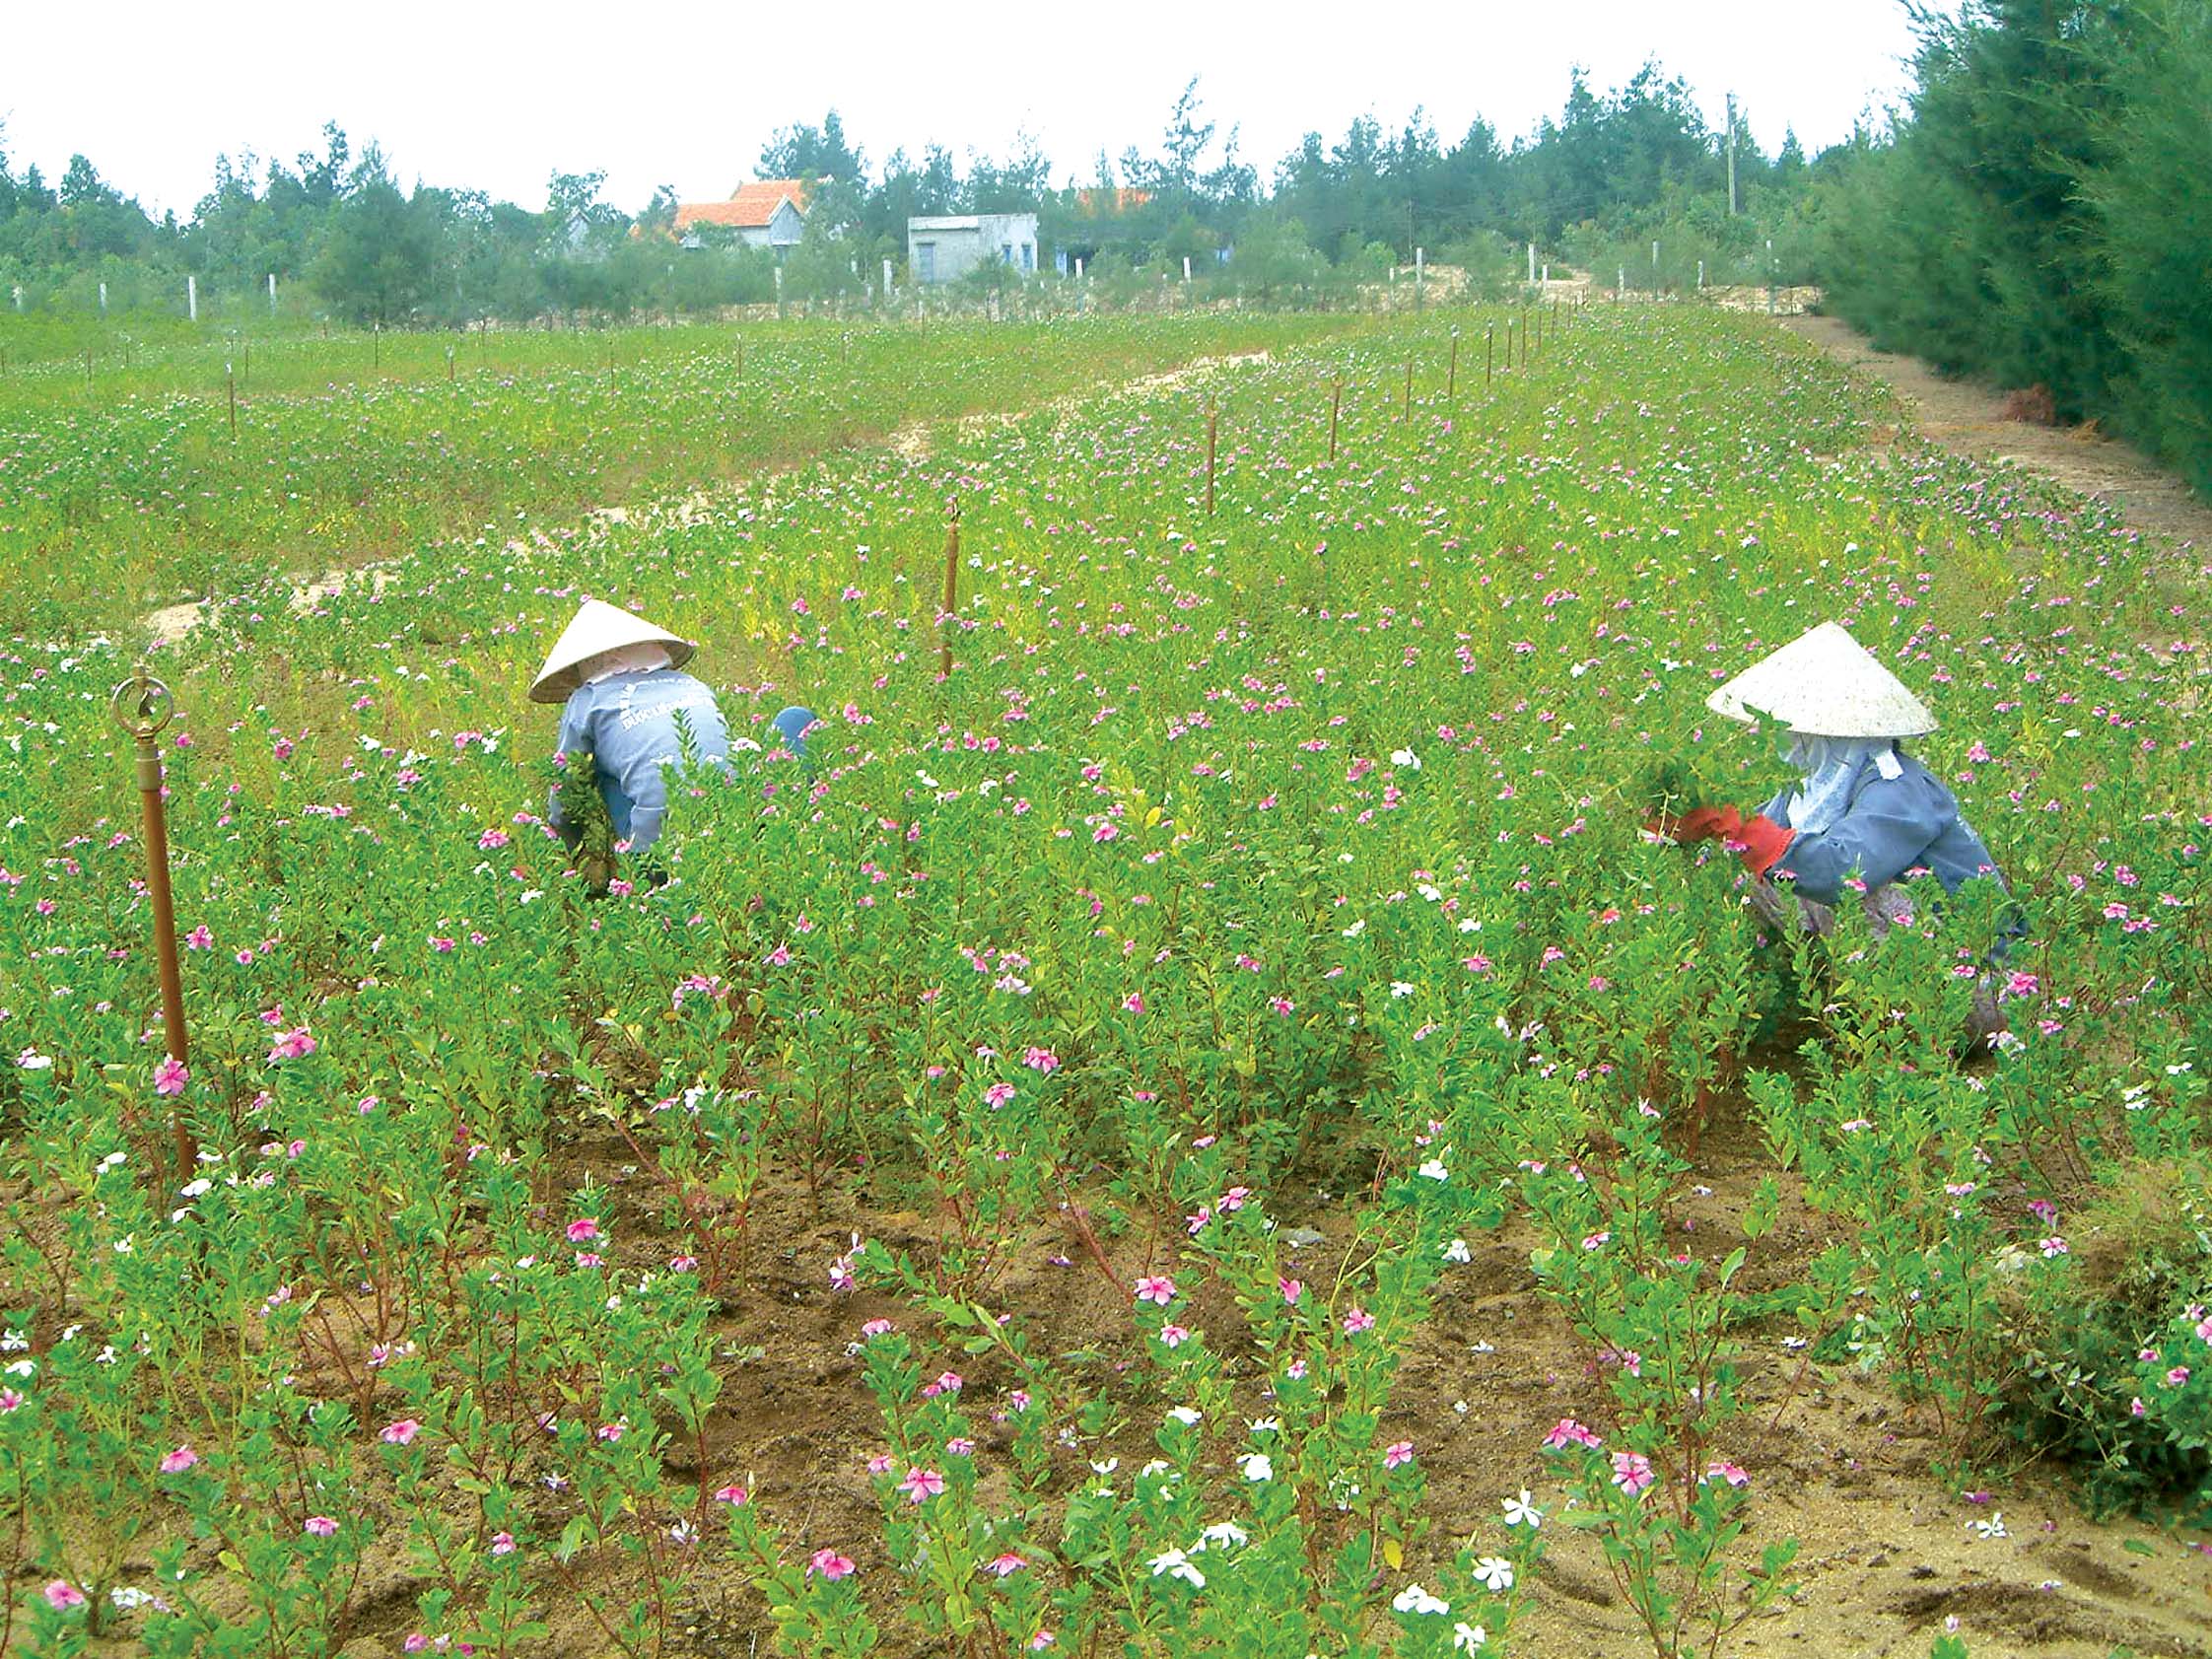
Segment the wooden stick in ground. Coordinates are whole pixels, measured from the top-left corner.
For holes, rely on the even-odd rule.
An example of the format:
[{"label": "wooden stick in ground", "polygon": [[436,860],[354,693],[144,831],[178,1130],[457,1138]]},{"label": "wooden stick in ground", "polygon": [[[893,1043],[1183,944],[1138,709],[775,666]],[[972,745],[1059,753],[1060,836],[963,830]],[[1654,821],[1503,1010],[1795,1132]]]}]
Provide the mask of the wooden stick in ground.
[{"label": "wooden stick in ground", "polygon": [[952,632],[956,625],[960,508],[957,495],[947,497],[947,525],[943,602],[942,640],[940,648],[940,678],[948,678],[952,667]]},{"label": "wooden stick in ground", "polygon": [[1414,371],[1414,361],[1410,356],[1405,365],[1404,418],[1410,425]]},{"label": "wooden stick in ground", "polygon": [[1342,393],[1342,381],[1334,381],[1330,416],[1329,460],[1333,465],[1337,457],[1339,422]]},{"label": "wooden stick in ground", "polygon": [[1450,350],[1447,375],[1447,402],[1452,401],[1456,393],[1456,367],[1460,335],[1459,329],[1455,326],[1450,334]]},{"label": "wooden stick in ground", "polygon": [[235,373],[231,364],[226,363],[226,379],[229,414],[230,437],[235,441],[238,435],[237,404],[237,386]]},{"label": "wooden stick in ground", "polygon": [[1491,383],[1494,353],[1494,324],[1486,326],[1486,344],[1485,384],[1486,392],[1489,390]]},{"label": "wooden stick in ground", "polygon": [[[174,715],[168,688],[150,676],[142,664],[131,679],[118,686],[110,702],[115,720],[136,742],[136,782],[141,797],[147,859],[147,887],[153,917],[163,1014],[163,1036],[168,1057],[181,1067],[188,1062],[188,1047],[173,912],[163,790],[163,766],[156,738]],[[180,1114],[172,1112],[171,1125],[178,1182],[188,1180],[198,1154]]]},{"label": "wooden stick in ground", "polygon": [[1206,513],[1210,516],[1214,513],[1217,430],[1217,404],[1210,404],[1208,415],[1207,489]]}]

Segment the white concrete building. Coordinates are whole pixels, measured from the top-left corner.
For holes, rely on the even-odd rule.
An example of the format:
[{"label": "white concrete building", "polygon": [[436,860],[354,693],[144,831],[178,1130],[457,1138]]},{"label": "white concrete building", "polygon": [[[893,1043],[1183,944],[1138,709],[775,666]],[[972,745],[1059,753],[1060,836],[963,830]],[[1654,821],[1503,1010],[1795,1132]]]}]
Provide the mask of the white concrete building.
[{"label": "white concrete building", "polygon": [[1037,215],[1031,213],[920,217],[908,220],[908,265],[910,280],[921,285],[951,283],[985,264],[998,263],[1025,274],[1034,274],[1038,266]]}]

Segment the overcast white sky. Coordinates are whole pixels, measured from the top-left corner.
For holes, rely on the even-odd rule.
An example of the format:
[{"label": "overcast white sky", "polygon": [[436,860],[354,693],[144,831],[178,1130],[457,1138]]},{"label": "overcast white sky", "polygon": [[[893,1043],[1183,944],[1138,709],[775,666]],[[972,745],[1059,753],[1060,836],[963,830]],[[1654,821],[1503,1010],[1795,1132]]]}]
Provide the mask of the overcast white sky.
[{"label": "overcast white sky", "polygon": [[1846,135],[1859,111],[1900,100],[1912,37],[1901,0],[1571,0],[1567,3],[1410,0],[1379,6],[1245,0],[823,0],[779,4],[543,0],[530,5],[392,0],[351,5],[96,2],[12,7],[0,68],[0,138],[16,172],[35,162],[55,181],[74,151],[150,208],[187,215],[209,186],[218,153],[293,159],[334,118],[355,143],[380,142],[402,180],[472,187],[536,208],[552,172],[606,171],[606,198],[633,212],[664,181],[686,199],[717,199],[749,175],[772,129],[836,108],[874,168],[899,144],[1004,156],[1025,128],[1053,161],[1056,180],[1092,178],[1097,150],[1154,149],[1173,101],[1192,74],[1224,135],[1233,121],[1264,178],[1309,129],[1333,140],[1361,112],[1394,126],[1419,105],[1448,143],[1480,114],[1510,139],[1558,109],[1577,62],[1602,92],[1627,80],[1649,54],[1691,85],[1715,127],[1732,89],[1769,154],[1792,124],[1809,151]]}]

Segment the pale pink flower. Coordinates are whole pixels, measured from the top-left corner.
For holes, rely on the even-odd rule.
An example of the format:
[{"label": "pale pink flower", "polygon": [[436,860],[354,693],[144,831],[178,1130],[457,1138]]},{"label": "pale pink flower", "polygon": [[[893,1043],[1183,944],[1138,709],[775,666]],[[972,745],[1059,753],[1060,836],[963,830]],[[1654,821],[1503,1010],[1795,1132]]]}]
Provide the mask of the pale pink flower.
[{"label": "pale pink flower", "polygon": [[326,1538],[334,1535],[338,1528],[338,1522],[333,1518],[322,1514],[307,1517],[303,1524],[303,1530],[310,1535]]},{"label": "pale pink flower", "polygon": [[1048,1074],[1062,1064],[1053,1051],[1044,1047],[1029,1046],[1023,1056],[1023,1064],[1041,1072]]},{"label": "pale pink flower", "polygon": [[177,1474],[189,1470],[201,1460],[198,1453],[187,1443],[179,1445],[162,1458],[159,1467],[162,1474]]},{"label": "pale pink flower", "polygon": [[1373,1315],[1355,1305],[1345,1316],[1342,1323],[1343,1329],[1347,1335],[1356,1335],[1371,1330],[1376,1322]]},{"label": "pale pink flower", "polygon": [[996,1081],[988,1086],[985,1091],[985,1097],[987,1104],[992,1110],[996,1110],[1015,1098],[1016,1091],[1012,1084],[1002,1081]]},{"label": "pale pink flower", "polygon": [[1750,1477],[1746,1471],[1732,1462],[1722,1459],[1715,1459],[1709,1464],[1703,1480],[1721,1480],[1731,1486],[1741,1488],[1749,1484]]},{"label": "pale pink flower", "polygon": [[1613,1483],[1630,1496],[1637,1496],[1654,1484],[1656,1478],[1648,1459],[1641,1454],[1630,1452],[1612,1453]]},{"label": "pale pink flower", "polygon": [[154,1084],[157,1095],[176,1095],[183,1091],[189,1079],[189,1071],[187,1066],[172,1057],[166,1057],[154,1068]]},{"label": "pale pink flower", "polygon": [[885,1318],[875,1318],[864,1322],[861,1328],[863,1338],[871,1338],[892,1333],[895,1328],[892,1322]]},{"label": "pale pink flower", "polygon": [[386,1443],[400,1445],[411,1444],[421,1430],[422,1425],[417,1419],[403,1418],[389,1424],[380,1432],[380,1438]]},{"label": "pale pink flower", "polygon": [[567,1239],[574,1244],[601,1237],[599,1222],[595,1219],[588,1216],[570,1221],[566,1228]]},{"label": "pale pink flower", "polygon": [[1177,1294],[1176,1286],[1172,1279],[1164,1276],[1148,1276],[1140,1279],[1135,1285],[1135,1298],[1140,1301],[1149,1301],[1163,1307],[1172,1302]]},{"label": "pale pink flower", "polygon": [[1141,994],[1133,992],[1124,1001],[1122,1004],[1125,1010],[1132,1013],[1141,1014],[1145,1011],[1145,1005]]},{"label": "pale pink flower", "polygon": [[897,1489],[906,1492],[911,1503],[919,1504],[935,1495],[941,1494],[945,1488],[944,1478],[936,1471],[915,1467],[899,1482]]},{"label": "pale pink flower", "polygon": [[65,1612],[84,1605],[87,1599],[83,1592],[64,1580],[57,1579],[46,1583],[41,1594],[53,1610]]},{"label": "pale pink flower", "polygon": [[1396,1469],[1415,1460],[1415,1449],[1411,1441],[1398,1441],[1385,1448],[1384,1463],[1386,1469]]},{"label": "pale pink flower", "polygon": [[813,1553],[809,1559],[807,1570],[808,1574],[818,1574],[828,1580],[838,1580],[851,1575],[856,1569],[854,1561],[831,1549],[825,1548]]},{"label": "pale pink flower", "polygon": [[748,1501],[749,1495],[747,1488],[740,1485],[730,1484],[718,1488],[713,1495],[715,1500],[733,1506],[742,1506]]},{"label": "pale pink flower", "polygon": [[1171,1349],[1179,1347],[1189,1339],[1190,1333],[1186,1328],[1176,1324],[1164,1324],[1158,1335],[1159,1340],[1163,1346]]},{"label": "pale pink flower", "polygon": [[1301,1298],[1304,1287],[1301,1280],[1291,1278],[1279,1279],[1279,1291],[1286,1304],[1295,1306]]},{"label": "pale pink flower", "polygon": [[1547,1449],[1559,1449],[1571,1444],[1594,1448],[1602,1444],[1601,1437],[1575,1419],[1567,1417],[1560,1419],[1547,1435],[1543,1443]]},{"label": "pale pink flower", "polygon": [[986,1563],[986,1569],[1003,1579],[1027,1566],[1026,1560],[1018,1555],[1007,1551]]},{"label": "pale pink flower", "polygon": [[517,1547],[516,1541],[510,1532],[502,1531],[494,1535],[490,1543],[490,1553],[495,1555],[503,1555],[514,1553]]}]

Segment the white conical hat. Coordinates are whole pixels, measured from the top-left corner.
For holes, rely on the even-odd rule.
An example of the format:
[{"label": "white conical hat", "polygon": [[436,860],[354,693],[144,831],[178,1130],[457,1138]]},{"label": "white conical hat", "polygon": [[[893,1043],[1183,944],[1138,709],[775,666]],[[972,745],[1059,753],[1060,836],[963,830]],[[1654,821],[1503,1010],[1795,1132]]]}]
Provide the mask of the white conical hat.
[{"label": "white conical hat", "polygon": [[1709,709],[1737,721],[1776,721],[1794,732],[1842,737],[1911,737],[1935,730],[1938,722],[1916,696],[1835,622],[1823,623],[1716,689],[1707,699]]},{"label": "white conical hat", "polygon": [[639,644],[658,644],[666,647],[671,666],[680,666],[694,654],[695,644],[665,631],[625,610],[597,599],[587,599],[554,645],[528,694],[533,702],[559,704],[581,685],[591,659],[608,651]]}]

